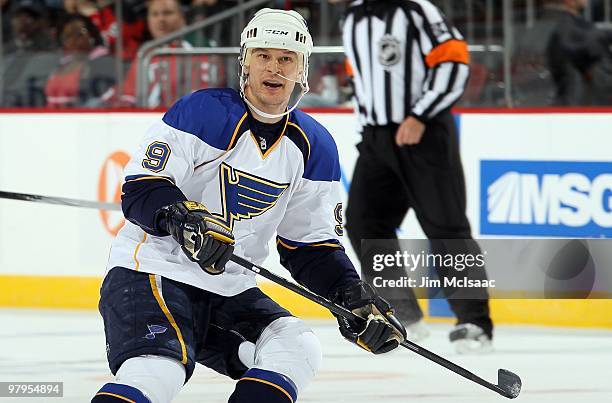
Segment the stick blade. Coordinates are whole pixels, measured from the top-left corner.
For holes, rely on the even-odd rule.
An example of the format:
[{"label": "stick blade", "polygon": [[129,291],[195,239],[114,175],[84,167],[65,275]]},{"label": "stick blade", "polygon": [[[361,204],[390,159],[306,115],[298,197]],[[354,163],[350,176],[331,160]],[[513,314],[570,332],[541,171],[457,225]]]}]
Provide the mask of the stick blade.
[{"label": "stick blade", "polygon": [[504,369],[498,369],[498,386],[502,391],[504,396],[508,398],[513,399],[517,397],[520,393],[522,385],[522,381],[518,375]]}]

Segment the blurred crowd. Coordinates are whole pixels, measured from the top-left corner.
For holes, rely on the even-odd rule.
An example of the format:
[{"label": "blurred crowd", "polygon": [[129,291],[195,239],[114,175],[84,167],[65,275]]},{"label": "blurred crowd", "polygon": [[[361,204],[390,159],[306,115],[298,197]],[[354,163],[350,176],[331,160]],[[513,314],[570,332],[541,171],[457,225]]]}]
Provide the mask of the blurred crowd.
[{"label": "blurred crowd", "polygon": [[513,97],[517,106],[529,106],[552,105],[559,106],[612,105],[612,26],[602,30],[584,17],[583,13],[590,0],[545,0],[540,14],[533,24],[520,29],[516,33],[516,43],[512,57]]},{"label": "blurred crowd", "polygon": [[[0,105],[4,107],[110,107],[135,105],[136,77],[136,57],[139,47],[148,40],[157,39],[183,28],[189,23],[221,11],[224,6],[216,0],[194,0],[187,2],[176,0],[125,0],[120,2],[120,11],[113,0],[0,0],[2,7],[2,57],[0,61],[1,79]],[[184,83],[178,77],[177,58],[155,57],[148,68],[149,81],[154,88],[150,88],[148,106],[154,107],[165,104],[164,97],[175,99],[179,94],[179,89],[224,85],[222,65],[212,57],[200,57],[192,59],[192,76],[183,78],[194,82]],[[211,46],[213,42],[199,35],[171,42],[170,47]],[[121,13],[122,24],[118,24],[117,11]],[[126,77],[121,82],[117,82],[120,76]]]},{"label": "blurred crowd", "polygon": [[[217,0],[12,0],[0,0],[1,9],[0,32],[0,108],[25,107],[67,108],[72,107],[166,107],[186,92],[213,86],[235,85],[237,75],[235,57],[204,55],[181,57],[173,55],[154,55],[141,74],[146,74],[146,85],[139,100],[137,92],[137,52],[145,42],[161,38],[237,5],[237,1]],[[612,30],[601,29],[585,18],[583,11],[589,0],[537,0],[537,15],[532,24],[516,24],[511,55],[512,98],[514,106],[578,105],[612,105]],[[304,98],[302,106],[334,106],[351,101],[350,80],[341,55],[317,55],[311,59],[311,93]],[[504,94],[503,53],[481,53],[472,53],[471,77],[462,104],[468,106],[509,106]],[[295,9],[307,19],[318,45],[340,45],[340,19],[347,1],[339,0],[302,1],[298,0],[275,0],[269,6]],[[235,23],[221,23],[204,30],[190,33],[165,45],[171,48],[189,49],[195,47],[236,46],[240,29]],[[502,44],[501,18],[495,17],[495,43]],[[601,12],[603,2],[612,0],[591,0],[591,11]],[[324,17],[320,1],[328,2]],[[454,15],[461,29],[461,15]]]}]

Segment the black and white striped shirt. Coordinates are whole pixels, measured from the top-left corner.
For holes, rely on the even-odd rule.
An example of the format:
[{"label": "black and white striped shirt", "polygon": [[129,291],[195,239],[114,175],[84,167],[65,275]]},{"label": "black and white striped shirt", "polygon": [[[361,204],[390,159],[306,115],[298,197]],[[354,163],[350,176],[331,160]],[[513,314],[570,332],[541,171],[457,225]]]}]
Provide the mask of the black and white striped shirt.
[{"label": "black and white striped shirt", "polygon": [[358,0],[351,3],[347,10],[343,28],[343,40],[346,53],[353,71],[356,99],[361,125],[384,125],[394,122],[398,124],[411,115],[425,122],[444,110],[449,108],[462,96],[469,74],[469,57],[466,44],[460,32],[452,26],[435,6],[426,0]]}]

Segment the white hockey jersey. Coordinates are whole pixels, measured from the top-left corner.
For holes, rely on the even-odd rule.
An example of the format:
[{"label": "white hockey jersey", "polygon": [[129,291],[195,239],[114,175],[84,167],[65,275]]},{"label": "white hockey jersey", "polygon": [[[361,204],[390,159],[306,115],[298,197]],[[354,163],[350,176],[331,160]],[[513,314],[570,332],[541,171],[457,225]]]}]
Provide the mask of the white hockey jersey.
[{"label": "white hockey jersey", "polygon": [[[268,241],[275,236],[289,248],[306,245],[338,245],[342,233],[340,189],[340,169],[337,148],[329,132],[311,117],[298,110],[283,118],[285,123],[281,136],[263,152],[248,125],[247,111],[238,93],[230,89],[205,89],[182,98],[156,123],[150,128],[125,170],[126,180],[145,180],[161,177],[173,182],[186,196],[188,200],[199,201],[232,228],[236,241],[234,253],[260,265],[268,254]],[[209,275],[185,256],[177,242],[170,236],[160,237],[152,236],[133,223],[127,221],[112,244],[107,270],[117,266],[162,276],[225,296],[232,296],[256,285],[254,274],[230,261],[226,266],[226,271],[220,275]]]}]

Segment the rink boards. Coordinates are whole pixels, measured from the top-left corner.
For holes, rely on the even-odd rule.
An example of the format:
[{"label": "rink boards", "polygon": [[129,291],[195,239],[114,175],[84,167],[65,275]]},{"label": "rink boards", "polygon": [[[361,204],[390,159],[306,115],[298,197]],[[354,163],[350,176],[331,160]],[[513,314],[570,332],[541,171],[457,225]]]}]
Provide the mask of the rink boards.
[{"label": "rink boards", "polygon": [[[540,111],[515,111],[511,113],[492,113],[483,110],[476,113],[459,113],[460,141],[467,186],[467,210],[475,237],[612,237],[612,163],[609,156],[612,143],[612,111],[573,111],[569,113],[544,113]],[[105,113],[0,113],[0,190],[104,201],[119,201],[122,170],[145,129],[162,114],[149,112],[135,113],[109,111]],[[97,306],[98,290],[113,235],[123,223],[121,213],[0,200],[0,306],[92,309]],[[498,322],[612,328],[612,304],[607,300],[495,300],[491,302],[494,317]],[[343,189],[348,188],[357,154],[354,146],[359,140],[351,113],[340,111],[325,113],[318,111],[315,115],[332,133],[338,145],[343,173]],[[264,289],[300,317],[319,317],[326,315],[324,311],[268,283],[261,283]],[[443,301],[421,302],[432,320],[450,320],[450,313]],[[423,237],[414,216],[409,214],[400,231],[402,238]],[[285,276],[274,251],[264,265]]]}]

